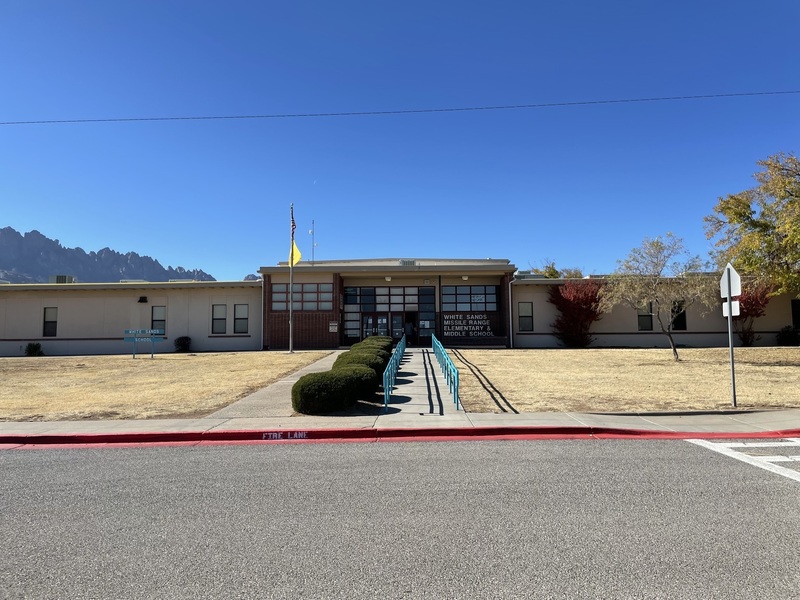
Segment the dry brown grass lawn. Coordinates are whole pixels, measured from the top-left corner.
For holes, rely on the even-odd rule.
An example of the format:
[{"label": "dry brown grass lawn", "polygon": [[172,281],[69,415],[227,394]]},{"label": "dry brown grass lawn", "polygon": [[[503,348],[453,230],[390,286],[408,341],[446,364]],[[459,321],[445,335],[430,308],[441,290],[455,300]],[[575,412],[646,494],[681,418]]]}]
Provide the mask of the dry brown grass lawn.
[{"label": "dry brown grass lawn", "polygon": [[[459,370],[461,399],[467,412],[502,412],[501,406],[508,411],[510,405],[519,412],[634,412],[696,410],[721,410],[731,408],[731,388],[728,348],[680,349],[680,362],[673,361],[669,349],[590,349],[576,350],[560,349],[492,350],[451,350],[450,354]],[[800,407],[800,348],[735,348],[735,367],[738,408],[775,408]]]},{"label": "dry brown grass lawn", "polygon": [[329,352],[245,352],[241,353],[158,354],[152,359],[146,354],[134,359],[130,356],[104,356],[0,358],[0,420],[23,421],[188,417],[208,414],[282,378],[287,375],[329,354]]},{"label": "dry brown grass lawn", "polygon": [[[0,420],[62,420],[189,417],[208,414],[329,354],[325,352],[247,352],[243,353],[157,354],[155,358],[123,356],[0,358]],[[668,349],[503,350],[450,350],[460,374],[460,396],[468,412],[501,412],[501,406],[523,412],[561,411],[572,412],[633,412],[699,410],[720,410],[730,408],[730,375],[727,348],[680,350],[681,361],[675,364]],[[738,408],[800,407],[800,348],[737,348],[735,352]]]}]

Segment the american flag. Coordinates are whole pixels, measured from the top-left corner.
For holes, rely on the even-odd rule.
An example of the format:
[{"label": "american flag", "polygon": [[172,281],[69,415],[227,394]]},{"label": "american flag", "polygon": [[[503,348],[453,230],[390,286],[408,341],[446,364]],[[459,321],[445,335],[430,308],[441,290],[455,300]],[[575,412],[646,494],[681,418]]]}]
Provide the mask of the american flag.
[{"label": "american flag", "polygon": [[294,238],[295,231],[296,229],[296,225],[293,214],[293,203],[290,207],[291,221],[291,235],[292,241]]}]

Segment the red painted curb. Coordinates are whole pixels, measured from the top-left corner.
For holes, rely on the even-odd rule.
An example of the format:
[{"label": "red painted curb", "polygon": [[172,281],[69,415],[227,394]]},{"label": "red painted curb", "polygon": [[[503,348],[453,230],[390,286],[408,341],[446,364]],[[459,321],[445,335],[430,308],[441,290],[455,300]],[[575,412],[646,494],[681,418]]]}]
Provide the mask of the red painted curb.
[{"label": "red painted curb", "polygon": [[721,439],[800,437],[800,429],[753,432],[682,432],[600,427],[560,426],[544,427],[528,426],[486,427],[458,428],[393,428],[257,430],[123,433],[20,435],[0,435],[0,450],[34,445],[41,447],[88,445],[142,445],[146,444],[255,443],[263,442],[282,443],[322,442],[329,441],[429,441],[555,439]]}]

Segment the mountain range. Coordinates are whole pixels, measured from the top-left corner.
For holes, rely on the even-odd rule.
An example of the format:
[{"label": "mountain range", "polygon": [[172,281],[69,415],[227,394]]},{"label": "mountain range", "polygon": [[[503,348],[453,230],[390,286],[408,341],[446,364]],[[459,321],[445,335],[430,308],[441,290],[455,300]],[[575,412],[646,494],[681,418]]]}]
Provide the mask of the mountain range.
[{"label": "mountain range", "polygon": [[116,282],[124,280],[168,281],[172,279],[190,279],[214,282],[215,278],[199,269],[188,270],[182,267],[164,267],[155,259],[132,252],[123,254],[107,247],[97,251],[86,252],[80,248],[67,248],[62,246],[58,240],[51,239],[35,230],[22,234],[10,227],[0,228],[0,279],[14,283],[48,283],[53,276],[66,275],[79,282]]}]

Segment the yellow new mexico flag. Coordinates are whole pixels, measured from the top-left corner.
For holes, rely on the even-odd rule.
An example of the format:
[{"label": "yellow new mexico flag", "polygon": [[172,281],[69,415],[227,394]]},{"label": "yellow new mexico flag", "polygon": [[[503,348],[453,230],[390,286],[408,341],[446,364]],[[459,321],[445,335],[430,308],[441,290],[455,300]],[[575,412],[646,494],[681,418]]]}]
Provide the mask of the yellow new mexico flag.
[{"label": "yellow new mexico flag", "polygon": [[292,246],[290,251],[289,262],[290,266],[294,266],[301,260],[302,256],[300,251],[295,242],[292,238]]},{"label": "yellow new mexico flag", "polygon": [[294,234],[296,229],[296,225],[295,220],[293,214],[293,203],[290,206],[291,232],[291,247],[290,251],[289,260],[290,267],[292,267],[298,263],[301,260],[302,256],[294,240]]}]

